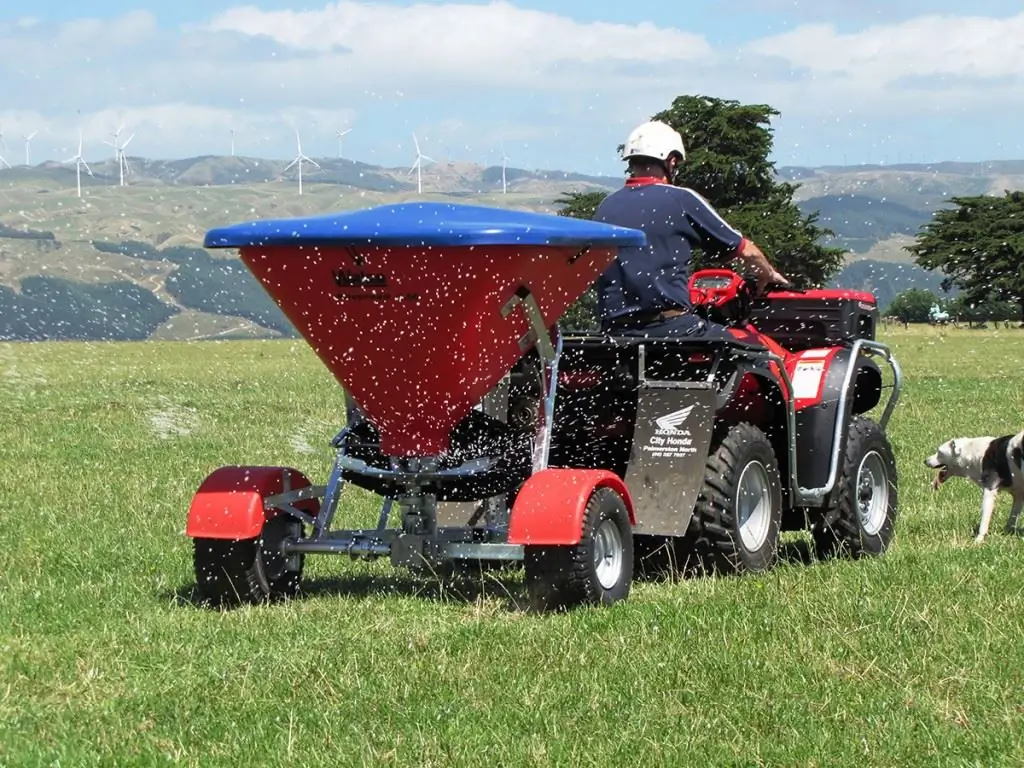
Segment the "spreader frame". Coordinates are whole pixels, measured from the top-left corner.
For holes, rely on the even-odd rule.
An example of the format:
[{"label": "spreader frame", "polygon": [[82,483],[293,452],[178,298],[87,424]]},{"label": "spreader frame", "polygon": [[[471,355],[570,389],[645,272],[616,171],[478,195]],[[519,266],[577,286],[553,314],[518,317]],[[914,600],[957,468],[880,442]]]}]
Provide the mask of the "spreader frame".
[{"label": "spreader frame", "polygon": [[[482,527],[437,525],[437,500],[416,491],[428,482],[469,478],[491,469],[494,459],[487,457],[471,460],[452,468],[439,468],[436,457],[394,458],[390,469],[377,468],[344,453],[351,427],[347,424],[330,443],[337,450],[327,484],[279,494],[265,499],[265,511],[280,510],[295,517],[313,529],[309,538],[285,538],[281,545],[282,554],[347,554],[353,559],[391,558],[392,564],[411,567],[439,564],[447,560],[479,560],[512,561],[523,560],[525,545],[505,543],[511,509],[506,504],[498,523]],[[540,378],[541,404],[533,452],[533,474],[548,468],[559,363],[563,347],[562,335],[555,326],[550,332],[532,292],[524,286],[519,288],[501,310],[505,318],[518,308],[525,313],[530,331],[518,342],[524,353],[536,348],[541,363]],[[402,498],[384,497],[377,526],[373,529],[331,529],[332,524],[340,506],[345,485],[345,472],[392,481],[405,487],[409,493]],[[291,506],[298,500],[323,497],[319,513],[315,517]],[[402,528],[387,528],[395,503],[404,511]],[[417,518],[410,527],[408,517]]]}]

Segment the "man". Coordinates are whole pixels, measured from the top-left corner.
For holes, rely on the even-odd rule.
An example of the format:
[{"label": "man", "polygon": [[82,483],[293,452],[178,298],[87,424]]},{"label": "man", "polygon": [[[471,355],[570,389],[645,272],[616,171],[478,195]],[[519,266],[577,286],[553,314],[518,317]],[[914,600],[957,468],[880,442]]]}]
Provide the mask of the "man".
[{"label": "man", "polygon": [[594,220],[645,231],[648,243],[644,248],[622,248],[616,261],[597,280],[598,310],[603,332],[627,335],[675,336],[684,335],[704,336],[720,334],[723,330],[691,313],[688,286],[692,248],[698,245],[711,257],[734,257],[756,275],[759,293],[767,284],[789,282],[773,268],[759,248],[726,222],[698,192],[670,184],[677,167],[686,157],[682,136],[665,123],[654,121],[639,126],[629,136],[622,153],[630,174],[624,187],[605,198],[595,211]]}]

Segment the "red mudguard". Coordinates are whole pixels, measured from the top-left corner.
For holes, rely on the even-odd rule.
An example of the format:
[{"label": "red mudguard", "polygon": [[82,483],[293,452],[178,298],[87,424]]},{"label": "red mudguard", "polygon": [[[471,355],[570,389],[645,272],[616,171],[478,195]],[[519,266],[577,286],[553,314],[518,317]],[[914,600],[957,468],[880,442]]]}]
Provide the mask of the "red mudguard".
[{"label": "red mudguard", "polygon": [[629,491],[620,477],[610,471],[553,468],[544,470],[530,477],[519,492],[511,511],[508,538],[509,544],[536,545],[574,545],[580,542],[584,511],[591,495],[598,488],[609,488],[618,493],[625,503],[631,525],[636,525],[634,507]]},{"label": "red mudguard", "polygon": [[[186,535],[194,538],[247,539],[259,536],[266,521],[280,513],[276,510],[264,510],[264,498],[285,492],[285,476],[290,480],[287,490],[297,490],[311,485],[309,479],[300,471],[287,467],[267,467],[228,466],[217,469],[204,480],[193,499],[188,512]],[[319,512],[319,500],[314,498],[297,502],[292,506],[313,515]]]}]

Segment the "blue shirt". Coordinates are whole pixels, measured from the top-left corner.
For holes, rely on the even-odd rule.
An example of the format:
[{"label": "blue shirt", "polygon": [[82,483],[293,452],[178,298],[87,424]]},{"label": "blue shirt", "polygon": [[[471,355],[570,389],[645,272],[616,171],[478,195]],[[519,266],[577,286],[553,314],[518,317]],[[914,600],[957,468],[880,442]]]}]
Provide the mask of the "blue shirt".
[{"label": "blue shirt", "polygon": [[709,256],[716,257],[735,253],[743,241],[743,235],[727,223],[702,196],[692,190],[660,182],[656,179],[632,177],[625,186],[606,197],[597,207],[593,220],[643,230],[647,237],[647,246],[622,248],[617,258],[596,281],[599,317],[604,320],[635,313],[652,313],[671,308],[690,308],[688,285],[692,248],[699,245]]}]

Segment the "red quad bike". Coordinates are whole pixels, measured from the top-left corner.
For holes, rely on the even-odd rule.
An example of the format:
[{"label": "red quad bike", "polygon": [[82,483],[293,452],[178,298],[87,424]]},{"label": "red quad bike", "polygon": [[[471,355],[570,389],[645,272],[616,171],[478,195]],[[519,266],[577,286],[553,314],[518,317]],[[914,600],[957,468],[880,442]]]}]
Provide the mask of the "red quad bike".
[{"label": "red quad bike", "polygon": [[[635,556],[660,543],[718,569],[761,572],[775,562],[780,529],[812,527],[819,551],[879,554],[891,540],[896,509],[896,471],[884,429],[899,394],[900,371],[886,348],[874,341],[875,305],[871,295],[830,292],[776,293],[755,301],[747,283],[730,271],[696,273],[691,287],[700,311],[729,324],[732,337],[724,341],[562,336],[559,318],[614,259],[619,247],[645,244],[643,232],[572,218],[455,204],[409,203],[323,216],[250,222],[207,232],[205,247],[234,249],[344,389],[349,419],[332,442],[336,457],[324,486],[291,467],[221,467],[202,481],[189,509],[186,533],[194,539],[197,588],[213,602],[252,602],[291,597],[298,592],[307,553],[381,559],[426,574],[461,566],[522,564],[531,603],[542,609],[613,603],[629,596]],[[375,526],[334,528],[345,490],[354,487],[377,494],[383,503]],[[872,357],[888,360],[895,378],[878,425],[862,416],[881,402],[882,374]]]}]

